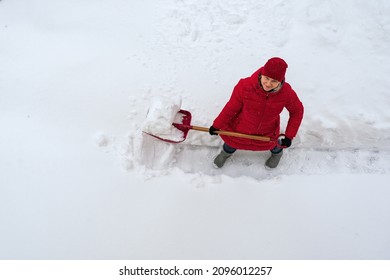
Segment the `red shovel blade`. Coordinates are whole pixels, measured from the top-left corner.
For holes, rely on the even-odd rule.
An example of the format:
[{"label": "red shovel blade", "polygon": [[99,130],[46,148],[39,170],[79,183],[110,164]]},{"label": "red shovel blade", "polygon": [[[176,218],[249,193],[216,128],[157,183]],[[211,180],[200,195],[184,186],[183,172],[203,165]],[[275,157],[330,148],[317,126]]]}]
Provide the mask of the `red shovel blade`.
[{"label": "red shovel blade", "polygon": [[162,138],[158,136],[151,134],[147,132],[143,132],[145,133],[160,140],[171,143],[179,143],[183,142],[186,138],[188,133],[191,128],[191,122],[192,116],[190,112],[185,110],[179,110],[178,114],[181,114],[182,116],[181,123],[173,123],[172,125],[179,130],[183,132],[183,139],[179,140],[174,140]]}]

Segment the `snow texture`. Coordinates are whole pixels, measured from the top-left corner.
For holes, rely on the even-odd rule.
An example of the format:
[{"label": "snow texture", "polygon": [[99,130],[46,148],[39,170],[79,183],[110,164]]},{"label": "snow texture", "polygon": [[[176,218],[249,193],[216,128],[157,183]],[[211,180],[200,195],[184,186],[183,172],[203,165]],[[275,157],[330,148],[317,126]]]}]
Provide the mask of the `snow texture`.
[{"label": "snow texture", "polygon": [[183,132],[175,128],[172,124],[175,123],[181,123],[180,118],[176,116],[181,114],[178,113],[181,107],[181,98],[176,96],[177,97],[157,97],[153,98],[151,103],[145,120],[142,126],[142,131],[152,135],[157,136],[164,139],[169,139],[175,141],[179,141],[184,139]]},{"label": "snow texture", "polygon": [[[390,5],[388,1],[336,0],[221,1],[189,0],[144,1],[6,0],[0,2],[0,223],[0,259],[390,259],[390,190],[388,186],[390,178],[390,99],[388,74],[390,70]],[[299,133],[275,170],[263,168],[269,152],[237,151],[222,169],[214,169],[211,163],[223,144],[219,137],[191,130],[183,143],[172,144],[151,137],[142,130],[171,135],[171,113],[180,107],[191,112],[193,125],[209,127],[226,103],[239,79],[249,76],[273,56],[283,57],[289,65],[286,78],[298,94],[305,107],[305,115]],[[285,110],[281,115],[283,132],[289,116]],[[164,98],[173,102],[173,107],[166,107]]]}]

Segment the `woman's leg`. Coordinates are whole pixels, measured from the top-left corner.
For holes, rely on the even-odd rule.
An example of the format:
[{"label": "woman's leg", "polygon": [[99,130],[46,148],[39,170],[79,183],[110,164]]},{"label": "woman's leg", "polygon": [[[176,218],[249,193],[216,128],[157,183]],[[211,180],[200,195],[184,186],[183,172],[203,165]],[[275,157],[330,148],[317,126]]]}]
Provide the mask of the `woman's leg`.
[{"label": "woman's leg", "polygon": [[225,143],[224,144],[222,148],[222,151],[218,154],[214,160],[214,167],[219,168],[224,167],[222,166],[226,163],[225,162],[236,150],[235,148],[231,147]]},{"label": "woman's leg", "polygon": [[226,153],[231,154],[235,152],[236,150],[235,148],[231,147],[225,143],[224,142],[223,149]]}]

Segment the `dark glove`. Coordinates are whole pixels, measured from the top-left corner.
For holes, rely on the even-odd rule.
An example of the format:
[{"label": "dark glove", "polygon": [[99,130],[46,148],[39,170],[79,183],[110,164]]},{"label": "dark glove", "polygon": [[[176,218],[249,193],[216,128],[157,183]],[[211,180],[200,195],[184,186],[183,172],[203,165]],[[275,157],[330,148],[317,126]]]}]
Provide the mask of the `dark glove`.
[{"label": "dark glove", "polygon": [[292,140],[290,138],[286,137],[282,139],[281,140],[281,146],[284,147],[290,147],[292,143]]},{"label": "dark glove", "polygon": [[216,127],[210,126],[209,130],[209,134],[212,135],[219,135],[215,132],[219,130],[215,128]]}]

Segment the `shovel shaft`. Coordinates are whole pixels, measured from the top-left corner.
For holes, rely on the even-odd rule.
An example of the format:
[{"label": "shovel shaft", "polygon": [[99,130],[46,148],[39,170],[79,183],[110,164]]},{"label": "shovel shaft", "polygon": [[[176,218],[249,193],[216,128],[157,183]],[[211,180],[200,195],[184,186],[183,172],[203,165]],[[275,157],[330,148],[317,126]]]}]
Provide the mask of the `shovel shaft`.
[{"label": "shovel shaft", "polygon": [[[171,143],[179,143],[183,142],[186,138],[189,130],[195,130],[203,132],[209,132],[209,128],[206,127],[194,126],[191,125],[191,112],[181,109],[178,113],[182,114],[182,123],[173,123],[172,125],[179,130],[183,132],[183,135],[182,139],[165,139],[159,136],[151,134],[150,132],[143,132],[160,140]],[[279,138],[286,135],[282,134],[278,135],[278,137],[274,138],[263,136],[246,134],[235,132],[226,131],[218,130],[214,132],[220,135],[232,136],[233,137],[238,137],[269,142],[275,142],[276,146],[283,148],[286,148],[282,146],[281,147],[279,142]]]},{"label": "shovel shaft", "polygon": [[[220,130],[218,130],[214,132],[220,135],[223,135],[237,137],[250,139],[264,141],[268,141],[268,142],[272,141],[270,137],[254,135],[246,134],[235,132],[226,131]],[[194,130],[205,132],[209,132],[209,128],[205,127],[195,126],[191,126],[191,129]]]}]

